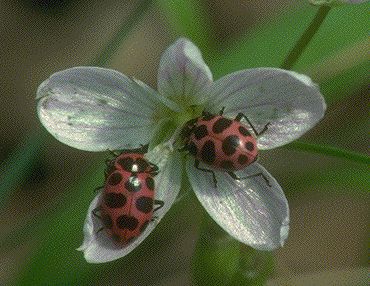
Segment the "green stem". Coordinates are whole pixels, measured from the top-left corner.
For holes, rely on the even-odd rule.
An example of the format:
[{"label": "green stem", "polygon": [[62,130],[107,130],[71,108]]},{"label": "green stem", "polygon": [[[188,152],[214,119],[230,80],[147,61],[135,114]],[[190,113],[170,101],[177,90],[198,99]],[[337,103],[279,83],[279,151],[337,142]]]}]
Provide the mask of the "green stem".
[{"label": "green stem", "polygon": [[123,41],[129,33],[141,19],[145,13],[150,7],[153,1],[154,0],[142,0],[138,6],[135,10],[119,29],[108,44],[102,51],[94,61],[93,60],[91,66],[106,66],[109,61],[112,57],[117,51],[120,47]]},{"label": "green stem", "polygon": [[44,132],[40,133],[40,132],[27,138],[26,142],[20,143],[18,147],[12,152],[8,159],[4,161],[1,165],[0,172],[0,208],[5,205],[10,194],[10,191],[13,190],[24,182],[24,179],[31,175],[32,170],[35,166],[42,150],[43,150],[42,146],[45,138],[46,137]]},{"label": "green stem", "polygon": [[327,15],[330,10],[330,6],[321,6],[317,12],[314,19],[312,21],[301,37],[293,48],[285,59],[280,68],[287,69],[291,69],[297,61],[316,33],[320,27]]},{"label": "green stem", "polygon": [[300,141],[295,141],[283,147],[291,150],[297,150],[301,151],[317,153],[335,157],[339,158],[343,158],[349,160],[360,163],[370,164],[370,157],[364,154],[359,153],[334,147],[330,146],[314,144]]}]

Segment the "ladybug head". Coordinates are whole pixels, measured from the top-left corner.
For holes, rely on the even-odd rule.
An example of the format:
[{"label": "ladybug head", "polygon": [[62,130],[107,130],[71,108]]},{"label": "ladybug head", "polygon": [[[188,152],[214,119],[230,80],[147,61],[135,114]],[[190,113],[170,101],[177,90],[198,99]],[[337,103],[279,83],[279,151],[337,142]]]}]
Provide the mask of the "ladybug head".
[{"label": "ladybug head", "polygon": [[185,123],[180,133],[180,139],[181,137],[184,141],[185,140],[189,137],[193,130],[195,126],[198,119],[199,118],[194,118]]},{"label": "ladybug head", "polygon": [[216,116],[215,115],[204,110],[202,113],[202,119],[207,120],[207,121],[212,119]]}]

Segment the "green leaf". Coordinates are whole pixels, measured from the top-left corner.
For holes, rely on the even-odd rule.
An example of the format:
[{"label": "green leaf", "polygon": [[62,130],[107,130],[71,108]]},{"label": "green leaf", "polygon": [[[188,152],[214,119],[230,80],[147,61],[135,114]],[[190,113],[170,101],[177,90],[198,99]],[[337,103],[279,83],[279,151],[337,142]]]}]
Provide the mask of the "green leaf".
[{"label": "green leaf", "polygon": [[283,149],[298,150],[308,152],[321,154],[334,157],[341,158],[355,162],[362,163],[368,165],[370,164],[370,157],[365,154],[363,154],[331,146],[315,144],[301,141],[295,141],[291,143],[282,147]]},{"label": "green leaf", "polygon": [[[214,57],[215,59],[211,64],[214,72],[218,77],[237,70],[254,67],[271,66],[277,67],[282,63],[284,58],[292,48],[315,15],[317,8],[311,6],[308,4],[287,10],[284,14],[269,22],[263,23],[249,31],[248,35],[243,37],[223,51]],[[339,9],[332,9],[327,18],[300,59],[295,70],[302,71],[307,67],[311,66],[313,62],[319,62],[322,58],[334,54],[343,48],[353,43],[367,38],[368,30],[366,25],[367,21],[367,9],[364,9],[364,5],[358,6],[350,6]]]},{"label": "green leaf", "polygon": [[293,47],[298,39],[314,17],[317,9],[307,5],[302,7],[292,8],[270,21],[262,22],[254,28],[250,28],[247,35],[242,37],[236,42],[231,44],[224,50],[214,55],[214,59],[210,64],[212,70],[216,78],[227,74],[233,71],[256,67],[263,67],[267,66],[274,67],[278,67],[283,61],[285,57]]},{"label": "green leaf", "polygon": [[[211,56],[212,60],[209,64],[216,78],[220,77],[234,71],[250,68],[268,66],[277,67],[283,62],[284,58],[292,48],[315,15],[317,9],[307,4],[288,11],[270,22],[264,23],[250,30],[248,34],[221,52],[216,52]],[[349,6],[331,10],[328,16],[295,66],[293,70],[310,75],[323,60],[333,58],[356,43],[360,43],[367,39],[368,35],[367,22],[368,17],[366,4]],[[355,87],[367,81],[369,64],[362,56],[360,61],[354,66],[347,67],[343,64],[344,69],[331,74],[327,74],[321,87],[327,102],[331,103],[353,93]]]},{"label": "green leaf", "polygon": [[218,285],[229,285],[234,277],[239,271],[240,251],[240,243],[232,239],[205,214],[203,217],[200,233],[196,246],[193,258],[192,264],[194,284],[199,286]]},{"label": "green leaf", "polygon": [[365,62],[358,65],[347,70],[343,70],[342,72],[324,80],[320,85],[320,88],[326,99],[330,103],[334,103],[345,98],[354,94],[360,89],[367,84],[367,77],[370,66],[368,62]]},{"label": "green leaf", "polygon": [[232,282],[228,285],[233,286],[242,285],[255,286],[264,285],[269,277],[270,277],[274,269],[274,261],[272,252],[263,251],[259,251],[247,246],[241,246],[241,252],[240,269],[238,273],[233,277]]},{"label": "green leaf", "polygon": [[38,234],[35,236],[36,250],[25,268],[23,268],[15,285],[57,285],[61,283],[65,285],[79,285],[80,280],[84,277],[79,273],[85,273],[94,269],[93,265],[86,263],[81,253],[75,250],[82,241],[82,228],[88,206],[95,195],[93,191],[101,182],[103,178],[103,171],[101,167],[93,166],[91,170],[86,172],[86,177],[76,185],[72,185],[68,190],[63,190],[72,195],[50,216],[44,218],[39,225],[37,225],[33,232]]},{"label": "green leaf", "polygon": [[181,0],[156,0],[159,6],[164,14],[176,37],[181,36],[189,37],[201,50],[204,54],[208,54],[212,50],[214,41],[212,35],[211,21],[204,5],[204,1],[196,0],[189,0],[185,1]]},{"label": "green leaf", "polygon": [[25,180],[31,173],[33,168],[43,149],[42,147],[46,136],[46,132],[39,133],[28,136],[24,143],[23,142],[12,152],[7,160],[1,164],[0,175],[0,207],[3,207],[7,202],[9,197],[14,190],[25,181]]},{"label": "green leaf", "polygon": [[368,171],[368,167],[358,166],[353,164],[347,165],[342,166],[335,165],[335,169],[331,166],[327,167],[323,166],[318,170],[309,169],[298,173],[296,172],[290,172],[288,177],[282,178],[281,182],[283,186],[290,186],[284,189],[288,192],[306,191],[308,185],[310,190],[314,189],[318,189],[321,191],[325,191],[349,194],[348,193],[356,194],[367,193],[369,192],[370,176]]},{"label": "green leaf", "polygon": [[219,227],[208,215],[204,213],[199,237],[196,246],[192,262],[193,278],[194,284],[199,286],[218,285],[236,286],[243,285],[263,285],[272,272],[274,263],[271,252],[258,251],[240,243],[232,238]]},{"label": "green leaf", "polygon": [[100,53],[95,60],[92,61],[91,66],[106,66],[117,51],[120,47],[122,43],[138,22],[139,22],[150,7],[154,0],[141,0],[138,5],[133,12],[125,22],[124,25],[121,25],[113,37]]}]

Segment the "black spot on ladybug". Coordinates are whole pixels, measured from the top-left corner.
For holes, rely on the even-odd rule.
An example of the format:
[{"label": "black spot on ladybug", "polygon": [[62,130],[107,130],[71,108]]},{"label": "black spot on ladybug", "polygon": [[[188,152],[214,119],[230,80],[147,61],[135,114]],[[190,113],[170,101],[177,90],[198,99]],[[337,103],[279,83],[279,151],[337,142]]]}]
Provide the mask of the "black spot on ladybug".
[{"label": "black spot on ladybug", "polygon": [[234,168],[233,162],[228,160],[225,160],[220,163],[220,167],[226,170],[233,170]]},{"label": "black spot on ladybug", "polygon": [[109,193],[105,193],[104,196],[104,203],[110,208],[121,208],[126,204],[127,200],[126,196],[124,194],[120,193],[115,193],[111,192]]},{"label": "black spot on ladybug", "polygon": [[153,199],[149,197],[142,196],[137,199],[135,204],[137,209],[142,212],[145,213],[149,213],[153,208]]},{"label": "black spot on ladybug", "polygon": [[122,242],[122,238],[118,235],[116,234],[112,234],[111,237],[115,242],[120,243]]},{"label": "black spot on ladybug", "polygon": [[128,180],[125,183],[125,188],[130,192],[136,192],[140,191],[141,187],[141,183],[137,176],[130,176]]},{"label": "black spot on ladybug", "polygon": [[133,168],[134,161],[133,159],[129,157],[124,157],[126,158],[119,159],[117,162],[124,170],[130,172],[132,171],[132,166]]},{"label": "black spot on ladybug", "polygon": [[118,227],[122,229],[127,229],[132,231],[135,230],[139,223],[138,219],[134,217],[125,215],[121,215],[123,216],[118,217],[116,222]]},{"label": "black spot on ladybug", "polygon": [[203,112],[202,117],[203,120],[207,121],[211,120],[216,116],[212,114],[207,112]]},{"label": "black spot on ladybug", "polygon": [[110,175],[108,180],[108,184],[114,186],[120,183],[122,179],[122,175],[118,172],[116,172]]},{"label": "black spot on ladybug", "polygon": [[145,221],[147,222],[144,222],[140,228],[140,233],[144,232],[145,230],[148,226],[149,225],[149,221]]},{"label": "black spot on ladybug", "polygon": [[249,141],[250,142],[246,142],[245,144],[245,148],[249,151],[253,151],[254,149],[255,148],[253,143]]},{"label": "black spot on ladybug", "polygon": [[191,142],[187,145],[187,149],[191,155],[192,154],[193,156],[197,156],[196,155],[198,151],[196,145],[192,142]]},{"label": "black spot on ladybug", "polygon": [[205,142],[201,150],[201,157],[202,161],[206,163],[211,164],[215,161],[216,154],[215,153],[215,146],[213,142],[214,141],[209,140]]},{"label": "black spot on ladybug", "polygon": [[206,125],[199,125],[201,126],[197,126],[194,131],[194,135],[197,140],[199,140],[208,135],[208,131]]},{"label": "black spot on ladybug", "polygon": [[147,177],[145,181],[146,181],[146,186],[149,188],[147,189],[154,190],[155,184],[154,179],[151,177]]},{"label": "black spot on ladybug", "polygon": [[143,159],[140,158],[136,160],[136,165],[137,163],[138,168],[137,172],[145,172],[149,167],[149,165],[147,161]]},{"label": "black spot on ladybug", "polygon": [[229,156],[234,154],[236,152],[236,148],[239,146],[240,142],[239,137],[235,135],[230,135],[223,140],[222,145],[222,149],[225,154]]},{"label": "black spot on ladybug", "polygon": [[105,227],[109,229],[112,228],[113,224],[113,222],[110,216],[106,214],[104,215],[102,215],[102,222],[104,226]]},{"label": "black spot on ladybug", "polygon": [[238,131],[239,129],[240,134],[244,135],[245,136],[249,136],[251,135],[247,128],[243,127],[244,126],[239,126]]},{"label": "black spot on ladybug", "polygon": [[221,133],[228,128],[232,124],[232,120],[222,117],[215,122],[212,128],[212,131],[217,134],[220,133]]},{"label": "black spot on ladybug", "polygon": [[248,161],[248,157],[244,155],[239,155],[238,159],[237,159],[240,164],[243,165],[247,163]]}]

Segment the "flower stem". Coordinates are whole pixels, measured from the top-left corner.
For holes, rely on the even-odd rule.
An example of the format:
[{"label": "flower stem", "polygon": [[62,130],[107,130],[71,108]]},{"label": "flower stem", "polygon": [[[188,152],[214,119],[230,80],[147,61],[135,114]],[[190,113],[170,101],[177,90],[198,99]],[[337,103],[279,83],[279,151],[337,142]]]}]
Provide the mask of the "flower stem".
[{"label": "flower stem", "polygon": [[18,186],[25,182],[23,180],[32,174],[32,170],[36,165],[40,155],[42,149],[43,142],[46,137],[46,132],[40,132],[33,135],[29,135],[26,142],[21,142],[17,148],[10,154],[9,158],[1,163],[0,174],[0,209],[5,206],[7,202],[11,192],[13,190]]},{"label": "flower stem", "polygon": [[125,22],[119,29],[107,45],[96,58],[96,59],[91,62],[91,66],[106,66],[109,61],[116,52],[120,47],[123,41],[131,31],[144,15],[145,13],[150,7],[154,0],[142,0],[137,7]]},{"label": "flower stem", "polygon": [[329,12],[331,7],[327,6],[321,6],[317,12],[314,19],[312,21],[301,37],[285,59],[280,68],[287,69],[291,69],[297,61],[303,52],[310,42],[311,40],[318,30]]},{"label": "flower stem", "polygon": [[299,141],[295,141],[285,146],[285,148],[292,150],[296,150],[317,153],[322,154],[339,158],[343,158],[349,160],[360,163],[370,164],[370,157],[364,154],[359,153],[335,147],[324,145],[320,145]]}]

